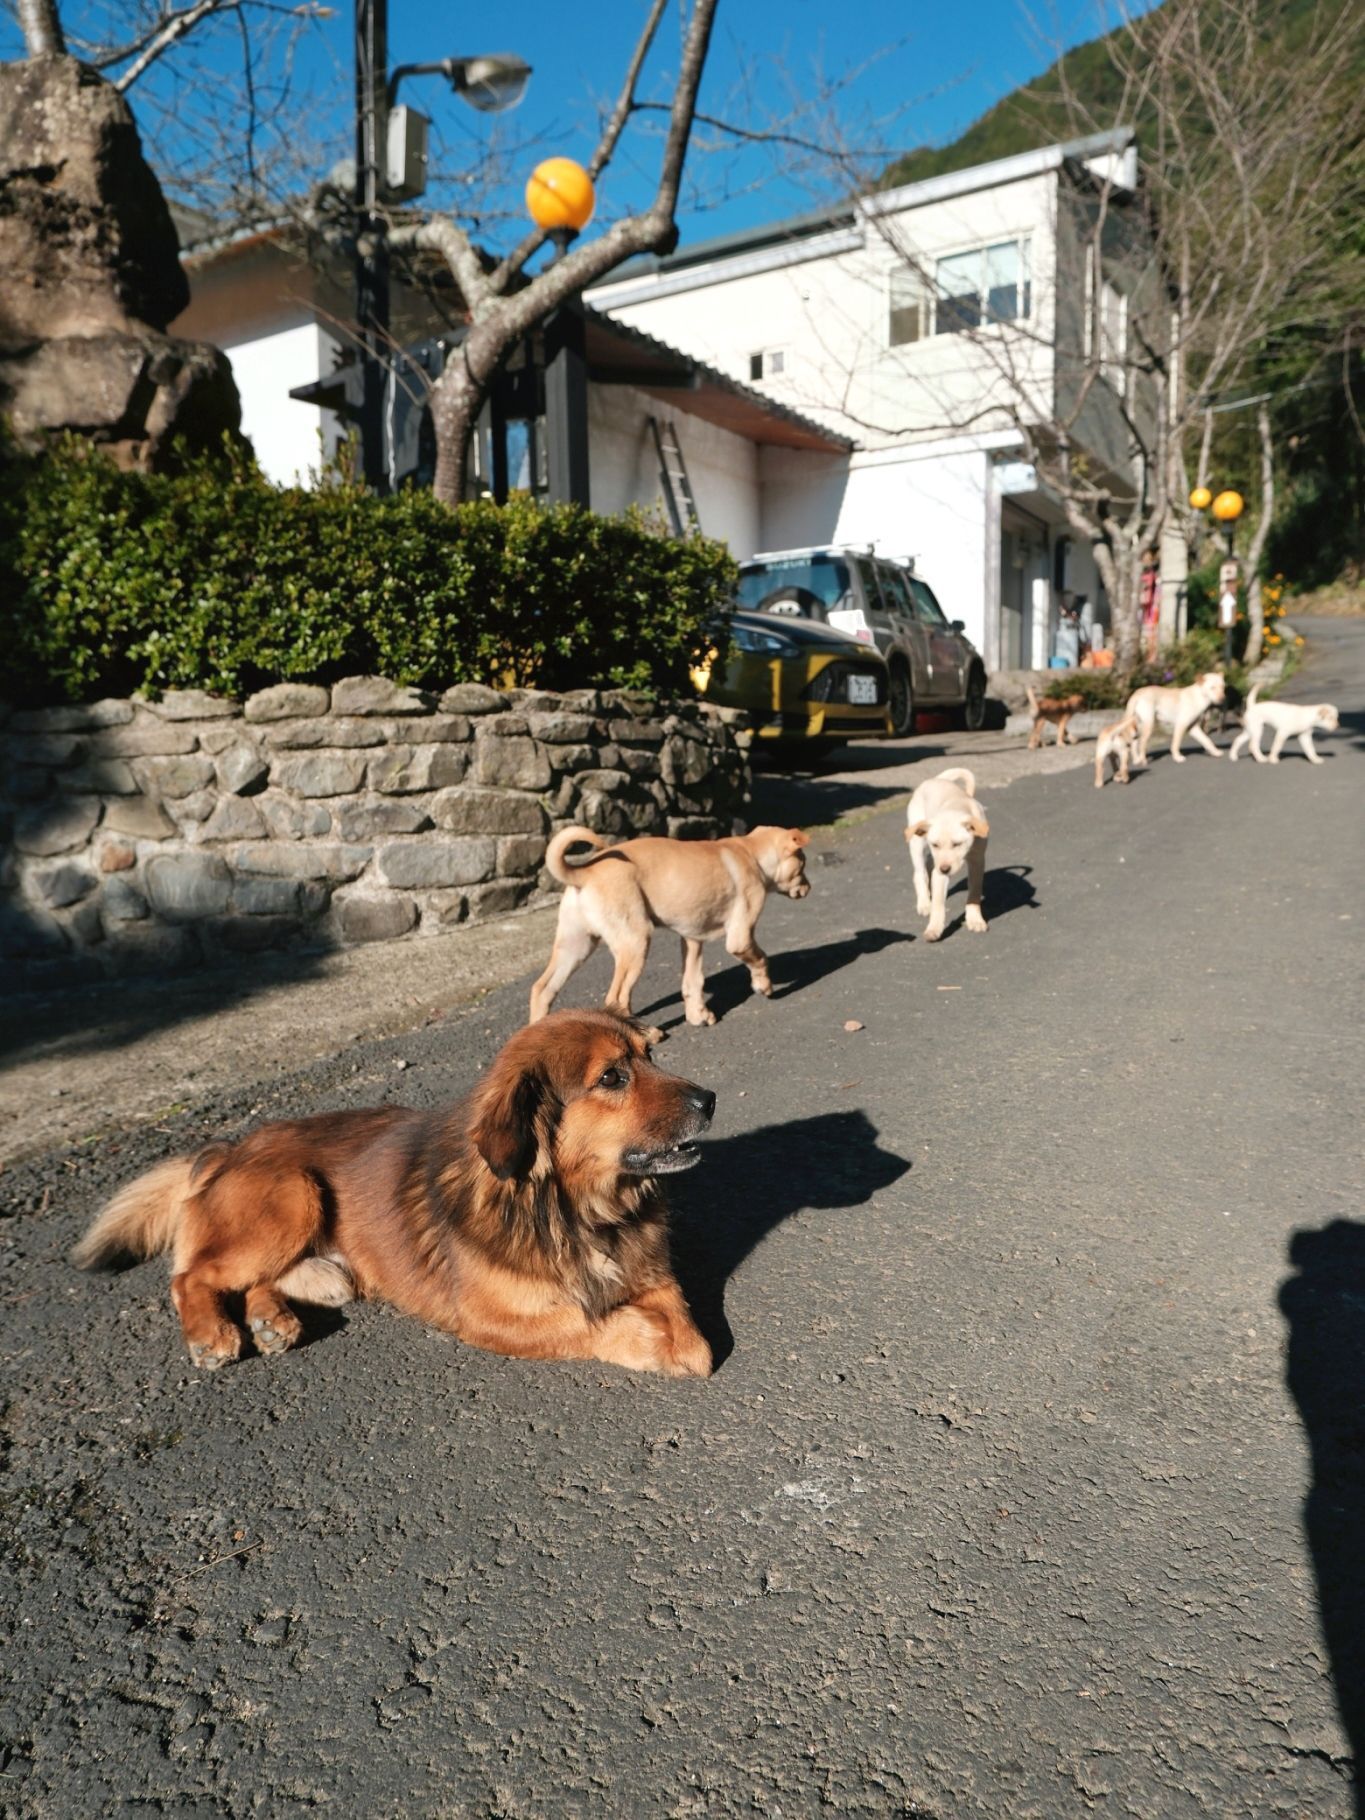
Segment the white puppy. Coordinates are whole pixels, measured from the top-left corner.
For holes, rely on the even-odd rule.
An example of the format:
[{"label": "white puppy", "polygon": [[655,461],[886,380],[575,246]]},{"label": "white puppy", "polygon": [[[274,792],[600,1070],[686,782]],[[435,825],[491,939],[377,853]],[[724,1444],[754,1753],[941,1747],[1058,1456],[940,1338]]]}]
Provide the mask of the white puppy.
[{"label": "white puppy", "polygon": [[988,928],[981,909],[988,827],[981,805],[975,799],[975,780],[970,770],[954,767],[923,783],[913,793],[908,806],[905,838],[909,844],[918,913],[928,918],[923,939],[937,942],[945,930],[947,889],[952,876],[965,864],[969,872],[965,927],[974,932],[985,932]]},{"label": "white puppy", "polygon": [[[1339,726],[1338,711],[1334,705],[1326,703],[1310,705],[1258,701],[1259,683],[1247,695],[1244,711],[1244,725],[1228,755],[1235,761],[1244,747],[1250,743],[1252,755],[1259,762],[1278,763],[1280,751],[1288,738],[1297,737],[1306,757],[1314,764],[1324,763],[1313,745],[1312,734],[1315,727],[1334,732]],[[1264,726],[1271,726],[1274,734],[1268,760],[1261,748],[1261,733]]]},{"label": "white puppy", "polygon": [[1105,785],[1107,760],[1114,759],[1116,781],[1126,785],[1129,781],[1129,765],[1137,750],[1137,722],[1133,717],[1126,717],[1102,730],[1098,737],[1094,767],[1094,784],[1097,789]]},{"label": "white puppy", "polygon": [[1211,671],[1201,675],[1194,683],[1183,688],[1152,686],[1141,687],[1129,697],[1125,709],[1125,719],[1136,719],[1138,726],[1136,765],[1146,765],[1148,745],[1157,720],[1171,729],[1171,753],[1175,763],[1185,762],[1181,749],[1183,739],[1188,732],[1213,757],[1222,756],[1198,723],[1208,708],[1223,703],[1225,690],[1224,677],[1220,671]]}]

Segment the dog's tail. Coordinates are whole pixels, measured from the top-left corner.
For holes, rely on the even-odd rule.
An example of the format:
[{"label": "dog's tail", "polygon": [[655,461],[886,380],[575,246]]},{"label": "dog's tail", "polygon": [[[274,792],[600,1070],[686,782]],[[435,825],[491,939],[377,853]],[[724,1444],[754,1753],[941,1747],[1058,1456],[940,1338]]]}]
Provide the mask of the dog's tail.
[{"label": "dog's tail", "polygon": [[1255,706],[1257,701],[1261,685],[1259,681],[1251,687],[1244,700],[1244,708],[1249,709]]},{"label": "dog's tail", "polygon": [[195,1158],[184,1156],[166,1160],[121,1189],[99,1214],[89,1231],[72,1252],[72,1261],[82,1269],[110,1269],[172,1249],[191,1187]]},{"label": "dog's tail", "polygon": [[968,796],[974,799],[976,794],[974,774],[968,769],[963,766],[946,770],[938,774],[939,779],[945,781],[956,781],[960,783]]},{"label": "dog's tail", "polygon": [[1030,711],[1036,718],[1040,710],[1039,699],[1032,685],[1026,685],[1026,694]]},{"label": "dog's tail", "polygon": [[546,855],[545,866],[558,883],[566,887],[574,885],[577,881],[575,874],[583,864],[592,864],[591,859],[582,862],[576,867],[567,865],[565,857],[569,849],[577,845],[586,844],[600,851],[608,849],[609,843],[596,833],[582,826],[574,826],[561,830],[551,841]]}]

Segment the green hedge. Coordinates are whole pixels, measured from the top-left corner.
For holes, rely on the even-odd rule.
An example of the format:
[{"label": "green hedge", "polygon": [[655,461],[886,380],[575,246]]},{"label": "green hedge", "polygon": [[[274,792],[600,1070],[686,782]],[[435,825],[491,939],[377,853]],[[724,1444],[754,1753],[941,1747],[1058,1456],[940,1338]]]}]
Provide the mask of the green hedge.
[{"label": "green hedge", "polygon": [[185,461],[174,474],[127,474],[72,440],[33,457],[0,452],[0,696],[15,702],[60,702],[192,686],[236,696],[273,682],[372,673],[432,689],[463,680],[548,687],[617,686],[687,693],[689,669],[715,639],[708,627],[732,597],[737,571],[724,545],[704,538],[670,539],[639,511],[604,519],[576,506],[540,506],[519,495],[501,507],[482,500],[451,510],[419,490],[379,499],[334,474],[315,490],[276,487],[238,450]]}]

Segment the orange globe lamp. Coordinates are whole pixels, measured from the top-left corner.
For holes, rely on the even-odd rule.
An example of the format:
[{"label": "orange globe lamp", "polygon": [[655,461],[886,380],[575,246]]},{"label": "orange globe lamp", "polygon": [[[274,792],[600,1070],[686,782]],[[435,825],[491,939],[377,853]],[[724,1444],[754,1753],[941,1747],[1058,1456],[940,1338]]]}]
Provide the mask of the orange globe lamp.
[{"label": "orange globe lamp", "polygon": [[1234,490],[1223,491],[1213,500],[1212,509],[1215,518],[1226,525],[1232,523],[1242,514],[1245,503],[1241,495]]},{"label": "orange globe lamp", "polygon": [[532,173],[525,190],[526,207],[533,222],[545,232],[577,234],[591,218],[595,208],[595,189],[589,173],[573,159],[554,157],[541,162]]},{"label": "orange globe lamp", "polygon": [[1212,502],[1213,496],[1209,488],[1201,485],[1192,490],[1189,496],[1189,503],[1192,508],[1199,511],[1206,510]]}]

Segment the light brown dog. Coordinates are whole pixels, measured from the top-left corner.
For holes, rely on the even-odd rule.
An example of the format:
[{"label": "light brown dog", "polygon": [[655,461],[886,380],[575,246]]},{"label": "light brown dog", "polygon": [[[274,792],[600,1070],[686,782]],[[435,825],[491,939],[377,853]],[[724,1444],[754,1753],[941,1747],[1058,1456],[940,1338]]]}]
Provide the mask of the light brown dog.
[{"label": "light brown dog", "polygon": [[565,1012],[510,1039],[464,1104],[428,1114],[393,1106],[264,1125],[244,1138],[162,1163],[117,1194],[72,1255],[81,1267],[100,1267],[173,1251],[171,1293],[194,1364],[211,1370],[239,1357],[245,1339],[224,1298],[244,1294],[244,1319],[259,1353],[286,1352],[303,1334],[290,1301],[335,1306],[359,1296],[387,1301],[479,1348],[526,1359],[586,1358],[674,1376],[710,1374],[711,1351],[693,1321],[669,1262],[666,1206],[654,1178],[689,1168],[700,1158],[692,1141],[712,1120],[715,1094],[656,1068],[640,1026],[602,1011]]},{"label": "light brown dog", "polygon": [[1136,750],[1138,723],[1134,717],[1126,716],[1121,720],[1102,730],[1098,737],[1095,757],[1094,782],[1097,789],[1103,787],[1106,781],[1107,762],[1112,758],[1115,766],[1115,781],[1126,785],[1130,780],[1130,758]]},{"label": "light brown dog", "polygon": [[1067,729],[1071,716],[1085,708],[1085,699],[1080,693],[1063,698],[1039,697],[1031,686],[1025,686],[1030,709],[1034,716],[1034,723],[1028,742],[1028,749],[1034,749],[1042,744],[1046,725],[1051,724],[1056,728],[1056,744],[1078,743],[1068,738]]},{"label": "light brown dog", "polygon": [[1133,692],[1125,705],[1125,718],[1133,718],[1138,725],[1137,749],[1133,764],[1144,767],[1148,761],[1148,746],[1157,721],[1171,728],[1171,755],[1174,762],[1185,763],[1181,747],[1187,733],[1203,746],[1210,756],[1217,758],[1222,755],[1199,724],[1207,709],[1224,702],[1226,687],[1223,672],[1215,670],[1203,674],[1193,683],[1182,688],[1147,685]]},{"label": "light brown dog", "polygon": [[[552,952],[546,969],[531,990],[529,1017],[532,1024],[545,1015],[567,980],[603,940],[617,962],[606,1000],[607,1008],[629,1017],[632,992],[644,968],[654,927],[666,926],[681,936],[683,953],[682,995],[688,1024],[715,1024],[704,997],[703,942],[723,936],[727,951],[748,966],[754,991],[771,997],[767,960],[753,933],[768,893],[774,889],[795,900],[809,895],[803,852],[810,837],[800,830],[761,826],[743,837],[695,841],[646,837],[611,846],[586,827],[570,827],[553,837],[546,856],[546,867],[565,888]],[[572,867],[565,862],[568,849],[584,842],[599,851]]]}]

